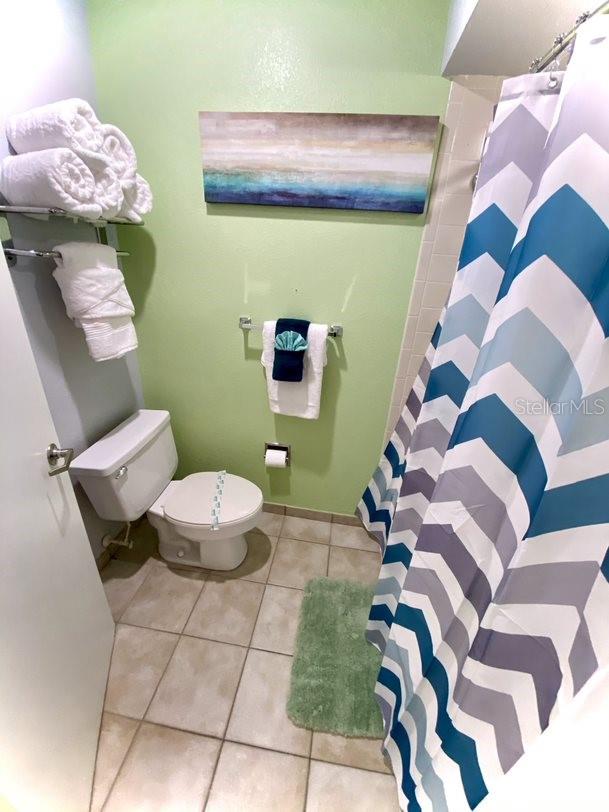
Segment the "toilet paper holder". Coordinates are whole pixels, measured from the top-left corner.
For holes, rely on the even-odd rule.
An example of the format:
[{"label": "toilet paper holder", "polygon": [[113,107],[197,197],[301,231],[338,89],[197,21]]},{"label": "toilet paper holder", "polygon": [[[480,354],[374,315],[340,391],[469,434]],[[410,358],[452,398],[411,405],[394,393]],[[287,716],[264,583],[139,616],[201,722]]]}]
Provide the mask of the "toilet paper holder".
[{"label": "toilet paper holder", "polygon": [[265,442],[265,448],[263,460],[266,458],[266,451],[271,450],[286,451],[286,466],[290,467],[291,461],[291,445],[287,444],[271,443]]}]

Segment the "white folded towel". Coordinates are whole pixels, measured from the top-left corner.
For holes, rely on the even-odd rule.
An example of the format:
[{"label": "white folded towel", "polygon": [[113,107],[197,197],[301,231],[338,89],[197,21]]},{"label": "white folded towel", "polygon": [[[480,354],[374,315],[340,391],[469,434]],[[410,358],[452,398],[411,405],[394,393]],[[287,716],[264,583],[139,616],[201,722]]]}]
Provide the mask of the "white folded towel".
[{"label": "white folded towel", "polygon": [[135,179],[122,184],[124,196],[124,201],[120,212],[120,216],[137,223],[141,223],[143,216],[151,211],[153,202],[152,192],[149,184],[141,175],[136,174]]},{"label": "white folded towel", "polygon": [[67,314],[84,332],[90,356],[97,362],[121,357],[138,346],[137,338],[131,318],[134,314],[134,307],[124,282],[124,277],[118,266],[116,251],[110,246],[96,243],[70,242],[58,245],[53,249],[61,253],[61,259],[56,259],[57,269],[52,273],[60,288]]},{"label": "white folded towel", "polygon": [[9,116],[6,122],[6,136],[17,154],[60,147],[72,148],[77,154],[80,149],[95,151],[101,150],[103,139],[102,127],[91,106],[83,99],[73,98],[59,101]]},{"label": "white folded towel", "polygon": [[122,182],[126,183],[135,179],[137,166],[136,153],[130,141],[124,133],[117,127],[113,125],[105,124],[102,127],[103,138],[102,149],[103,154],[107,157],[112,167]]},{"label": "white folded towel", "polygon": [[95,201],[96,187],[92,172],[72,150],[65,148],[54,148],[4,158],[0,166],[0,191],[10,204],[61,208],[83,217],[94,219],[100,218],[102,211],[101,206]]},{"label": "white folded towel", "polygon": [[271,412],[308,419],[317,419],[319,415],[323,373],[323,369],[327,362],[327,347],[328,325],[310,323],[307,335],[308,347],[305,351],[302,382],[277,381],[272,378],[276,321],[265,321],[263,325],[263,349],[261,362],[265,369],[269,402]]}]

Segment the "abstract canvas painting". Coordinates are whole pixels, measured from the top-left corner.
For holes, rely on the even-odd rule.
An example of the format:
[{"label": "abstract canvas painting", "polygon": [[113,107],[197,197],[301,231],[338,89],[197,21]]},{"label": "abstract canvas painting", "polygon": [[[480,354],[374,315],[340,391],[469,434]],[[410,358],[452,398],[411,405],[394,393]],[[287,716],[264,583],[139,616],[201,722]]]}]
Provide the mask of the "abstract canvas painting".
[{"label": "abstract canvas painting", "polygon": [[425,211],[439,126],[438,116],[353,114],[200,112],[199,116],[205,201],[209,203],[233,203],[315,207],[421,213]]}]

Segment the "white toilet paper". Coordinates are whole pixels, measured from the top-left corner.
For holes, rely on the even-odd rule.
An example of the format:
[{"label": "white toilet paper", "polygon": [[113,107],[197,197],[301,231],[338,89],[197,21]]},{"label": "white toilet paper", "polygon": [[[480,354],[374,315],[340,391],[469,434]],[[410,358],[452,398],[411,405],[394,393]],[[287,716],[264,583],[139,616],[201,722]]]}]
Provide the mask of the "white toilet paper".
[{"label": "white toilet paper", "polygon": [[265,466],[273,468],[283,468],[287,467],[287,453],[285,450],[273,449],[267,449],[265,455]]}]

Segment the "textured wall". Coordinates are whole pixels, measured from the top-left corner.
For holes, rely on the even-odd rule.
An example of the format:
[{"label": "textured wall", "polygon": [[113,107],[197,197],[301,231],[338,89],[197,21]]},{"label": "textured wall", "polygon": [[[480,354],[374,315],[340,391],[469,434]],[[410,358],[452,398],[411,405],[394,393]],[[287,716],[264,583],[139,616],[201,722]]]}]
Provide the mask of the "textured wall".
[{"label": "textured wall", "polygon": [[386,429],[386,440],[391,435],[422,362],[443,307],[447,300],[456,270],[473,194],[472,180],[478,169],[485,136],[493,115],[493,109],[499,98],[502,79],[494,76],[457,76],[451,88],[436,171],[428,222],[425,226],[397,369]]},{"label": "textured wall", "polygon": [[[122,231],[121,242],[134,256],[124,264],[128,283],[135,300],[146,405],[170,409],[179,450],[181,473],[225,467],[260,484],[269,500],[340,512],[352,512],[378,458],[424,219],[392,214],[203,204],[197,117],[198,110],[352,112],[444,114],[449,84],[439,74],[448,3],[423,0],[381,0],[371,3],[336,0],[290,3],[275,0],[197,0],[130,2],[90,0],[89,12],[100,113],[122,125],[136,144],[142,172],[150,179],[157,200],[145,230]],[[236,326],[239,314],[250,314],[257,321],[286,314],[345,325],[344,341],[330,344],[320,420],[314,422],[272,415],[267,405],[258,334],[245,338]],[[294,464],[290,470],[266,471],[262,461],[264,440],[292,443]]]},{"label": "textured wall", "polygon": [[[89,358],[82,332],[67,317],[58,287],[51,275],[55,263],[37,259],[20,259],[11,272],[28,334],[61,445],[75,447],[77,454],[141,405],[141,386],[135,352],[123,359],[96,364]],[[21,0],[2,9],[2,22],[6,34],[0,54],[0,71],[5,80],[0,87],[0,158],[9,153],[4,135],[4,119],[9,113],[64,98],[79,96],[94,103],[95,97],[84,3],[80,0]],[[96,240],[93,228],[54,218],[46,223],[21,216],[10,216],[11,235],[17,248],[46,248],[68,240]],[[94,554],[100,555],[102,534],[118,526],[99,519],[81,489],[77,486],[76,493]]]}]

